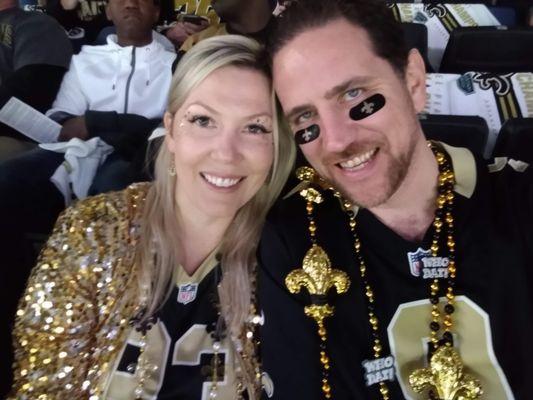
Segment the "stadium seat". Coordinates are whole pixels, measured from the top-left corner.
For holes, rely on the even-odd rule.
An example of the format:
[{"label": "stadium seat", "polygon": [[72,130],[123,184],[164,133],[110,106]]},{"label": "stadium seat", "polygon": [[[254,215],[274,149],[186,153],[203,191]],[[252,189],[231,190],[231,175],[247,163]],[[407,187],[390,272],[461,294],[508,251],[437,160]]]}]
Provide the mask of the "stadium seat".
[{"label": "stadium seat", "polygon": [[492,2],[486,5],[492,6],[503,7],[511,7],[516,10],[517,18],[517,24],[524,26],[528,25],[528,18],[529,10],[533,5],[531,0],[489,0]]},{"label": "stadium seat", "polygon": [[533,118],[516,118],[507,120],[502,127],[496,141],[493,153],[493,157],[507,157],[531,163],[533,163]]},{"label": "stadium seat", "polygon": [[479,27],[461,27],[452,31],[441,64],[439,73],[461,73],[472,71],[500,73],[527,72],[533,72],[533,28]]},{"label": "stadium seat", "polygon": [[515,27],[517,24],[517,10],[513,7],[491,6],[488,7],[492,14],[496,17],[500,24],[509,27]]},{"label": "stadium seat", "polygon": [[417,23],[401,23],[404,32],[404,36],[406,44],[409,49],[416,48],[420,53],[423,57],[427,72],[433,72],[432,68],[428,61],[428,33],[427,28],[425,25]]},{"label": "stadium seat", "polygon": [[488,127],[486,122],[482,117],[476,116],[437,115],[432,114],[422,114],[419,118],[424,132],[427,138],[433,140],[441,141],[447,144],[458,147],[466,147],[476,154],[483,155],[488,137]]}]

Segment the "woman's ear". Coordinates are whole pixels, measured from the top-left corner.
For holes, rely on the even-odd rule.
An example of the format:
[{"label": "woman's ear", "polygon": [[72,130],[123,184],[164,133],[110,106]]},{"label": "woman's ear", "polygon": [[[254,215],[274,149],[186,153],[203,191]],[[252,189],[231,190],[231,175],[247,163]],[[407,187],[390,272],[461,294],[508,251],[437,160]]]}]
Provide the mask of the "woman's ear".
[{"label": "woman's ear", "polygon": [[427,96],[426,89],[426,76],[425,65],[422,57],[417,49],[411,49],[408,56],[408,60],[405,75],[405,80],[407,87],[417,113],[422,112],[425,108]]},{"label": "woman's ear", "polygon": [[170,112],[165,112],[163,119],[164,126],[165,130],[165,142],[170,152],[174,152],[174,147],[175,143],[174,138],[172,134],[173,116]]}]

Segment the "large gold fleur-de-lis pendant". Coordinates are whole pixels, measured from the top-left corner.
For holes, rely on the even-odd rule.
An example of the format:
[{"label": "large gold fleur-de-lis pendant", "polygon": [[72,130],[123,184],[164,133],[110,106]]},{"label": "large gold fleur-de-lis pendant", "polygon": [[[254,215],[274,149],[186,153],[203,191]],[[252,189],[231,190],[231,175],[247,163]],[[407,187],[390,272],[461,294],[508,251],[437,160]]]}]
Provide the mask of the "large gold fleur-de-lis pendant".
[{"label": "large gold fleur-de-lis pendant", "polygon": [[[312,297],[324,298],[331,288],[335,288],[337,293],[341,294],[346,292],[351,284],[348,276],[344,271],[333,269],[329,258],[325,252],[320,246],[313,244],[306,254],[303,260],[303,268],[294,270],[288,274],[285,280],[285,284],[291,293],[299,293],[302,287],[306,289]],[[306,315],[314,319],[321,326],[323,319],[333,314],[333,307],[327,304],[313,304],[304,308]]]},{"label": "large gold fleur-de-lis pendant", "polygon": [[428,388],[432,388],[436,391],[436,395],[439,400],[470,400],[479,399],[483,392],[480,382],[471,376],[463,372],[464,367],[461,358],[455,349],[450,346],[441,346],[435,352],[430,360],[430,367],[416,370],[409,375],[409,383],[415,392],[420,393]]}]

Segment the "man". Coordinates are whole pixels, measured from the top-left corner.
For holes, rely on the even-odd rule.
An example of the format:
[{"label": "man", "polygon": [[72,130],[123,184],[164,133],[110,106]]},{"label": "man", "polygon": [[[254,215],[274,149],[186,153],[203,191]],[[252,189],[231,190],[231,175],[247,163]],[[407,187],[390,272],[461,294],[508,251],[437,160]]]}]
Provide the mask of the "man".
[{"label": "man", "polygon": [[[302,0],[292,3],[282,15],[270,41],[275,89],[301,150],[320,178],[307,172],[305,198],[296,193],[282,201],[271,211],[260,246],[259,304],[265,313],[261,344],[263,368],[273,381],[273,399],[445,399],[472,398],[501,399],[524,399],[530,396],[529,380],[533,373],[533,347],[529,344],[533,325],[533,283],[532,254],[533,188],[530,167],[520,173],[504,162],[490,166],[467,150],[438,144],[429,147],[415,115],[425,107],[425,78],[423,61],[416,50],[406,51],[401,31],[386,6],[373,0]],[[324,188],[333,186],[337,194]]]},{"label": "man", "polygon": [[[100,181],[100,190],[104,184],[107,189],[124,187],[133,180],[127,163],[143,152],[148,135],[159,123],[166,108],[166,100],[172,76],[172,65],[176,55],[164,49],[152,31],[152,27],[158,17],[158,6],[151,0],[111,0],[105,11],[116,27],[118,33],[109,37],[107,46],[86,46],[79,55],[74,56],[69,70],[65,76],[56,99],[48,115],[63,125],[58,140],[67,141],[73,138],[84,140],[99,137],[114,149],[114,153],[110,155],[97,173],[101,175],[104,167],[106,182]],[[4,283],[0,292],[6,297],[3,303],[1,329],[2,335],[8,323],[12,323],[13,314],[29,273],[35,262],[35,250],[31,248],[26,236],[49,233],[59,213],[65,206],[65,199],[50,181],[50,177],[63,161],[65,155],[36,148],[21,156],[0,164],[0,219],[2,223],[0,234],[3,274],[10,277],[0,281]],[[10,363],[8,355],[2,355],[2,376],[7,377]],[[2,379],[2,385],[9,385],[9,379]],[[5,352],[7,347],[2,340],[1,349]]]},{"label": "man", "polygon": [[[55,20],[39,12],[25,12],[18,7],[17,1],[11,0],[0,0],[0,109],[10,98],[15,97],[43,112],[50,107],[58,91],[62,78],[68,67],[72,54],[72,50],[68,39],[63,29]],[[0,162],[13,157],[22,152],[34,147],[35,143],[19,132],[5,125],[0,123]]]}]

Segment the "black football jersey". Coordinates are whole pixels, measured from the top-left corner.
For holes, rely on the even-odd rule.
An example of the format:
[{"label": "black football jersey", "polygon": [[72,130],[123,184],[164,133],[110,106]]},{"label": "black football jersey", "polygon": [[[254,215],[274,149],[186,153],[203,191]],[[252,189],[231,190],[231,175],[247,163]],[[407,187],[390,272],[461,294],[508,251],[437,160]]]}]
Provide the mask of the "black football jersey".
[{"label": "black football jersey", "polygon": [[[530,381],[533,376],[533,348],[530,344],[533,330],[533,182],[531,169],[501,161],[488,167],[484,160],[474,158],[469,151],[447,147],[452,158],[457,180],[454,206],[457,274],[455,289],[456,297],[452,328],[454,343],[465,365],[465,372],[480,380],[484,392],[483,399],[530,399]],[[356,219],[362,254],[366,262],[368,279],[373,289],[383,348],[383,365],[373,368],[364,361],[373,359],[372,342],[364,292],[353,248],[354,240],[348,226],[348,218],[335,197],[327,194],[324,203],[315,206],[317,243],[328,253],[332,267],[346,272],[352,284],[346,294],[329,296],[329,303],[335,307],[335,314],[325,320],[328,335],[327,348],[331,364],[329,373],[333,399],[382,399],[375,381],[386,379],[391,399],[428,399],[428,393],[417,394],[409,387],[408,376],[414,370],[427,367],[430,316],[429,283],[446,272],[445,259],[427,259],[433,232],[431,227],[420,242],[407,241],[383,224],[368,210],[359,210]],[[302,268],[303,257],[311,246],[304,198],[296,194],[279,202],[271,212],[260,245],[259,301],[265,317],[261,332],[261,353],[263,368],[273,381],[275,399],[323,400],[319,342],[316,323],[304,314],[304,306],[310,304],[310,297],[304,288],[299,294],[289,294],[284,280],[291,270]],[[439,250],[447,248],[442,242]],[[440,284],[446,288],[446,279]]]},{"label": "black football jersey", "polygon": [[[188,276],[181,270],[174,288],[170,296],[158,313],[146,336],[145,352],[148,364],[146,368],[148,373],[144,386],[143,399],[171,400],[208,400],[210,392],[213,374],[213,333],[218,320],[216,288],[219,274],[219,269],[212,254],[192,276]],[[141,333],[132,328],[127,341],[119,354],[105,398],[111,400],[135,399],[134,393],[139,381],[138,361],[140,352]],[[217,392],[217,399],[230,400],[236,399],[236,392],[233,357],[227,336],[220,340]]]}]

